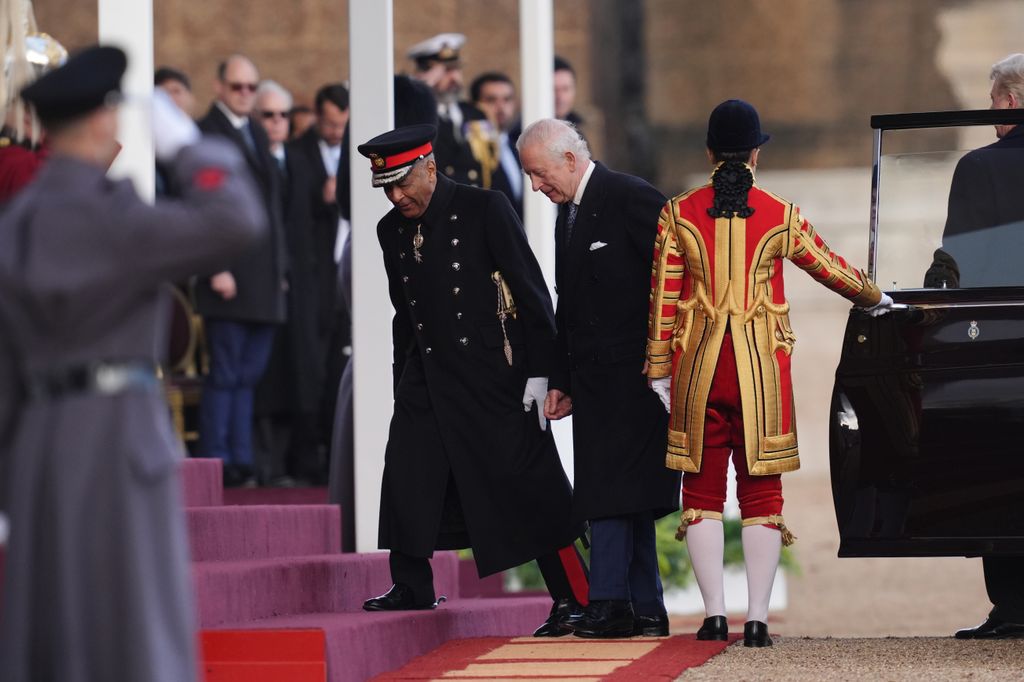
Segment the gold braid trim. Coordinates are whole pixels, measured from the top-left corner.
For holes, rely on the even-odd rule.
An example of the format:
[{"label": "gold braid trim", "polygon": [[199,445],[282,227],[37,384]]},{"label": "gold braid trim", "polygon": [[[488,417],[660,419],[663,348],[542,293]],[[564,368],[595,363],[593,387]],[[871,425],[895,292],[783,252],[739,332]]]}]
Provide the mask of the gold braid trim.
[{"label": "gold braid trim", "polygon": [[743,527],[758,525],[773,525],[777,526],[781,533],[782,544],[785,546],[791,546],[798,539],[785,525],[784,517],[781,514],[743,519],[742,524]]},{"label": "gold braid trim", "polygon": [[681,523],[676,532],[676,539],[682,542],[685,538],[687,530],[690,525],[698,520],[703,519],[722,520],[722,513],[691,508],[683,511],[680,518]]}]

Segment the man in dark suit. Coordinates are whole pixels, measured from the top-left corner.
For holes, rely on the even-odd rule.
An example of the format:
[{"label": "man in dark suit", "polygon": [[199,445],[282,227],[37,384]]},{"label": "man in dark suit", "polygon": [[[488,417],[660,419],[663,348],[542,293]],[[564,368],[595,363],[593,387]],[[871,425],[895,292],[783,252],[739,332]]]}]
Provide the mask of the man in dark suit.
[{"label": "man in dark suit", "polygon": [[[947,220],[943,237],[943,247],[936,251],[935,261],[926,275],[925,286],[943,287],[974,286],[989,284],[1019,284],[1019,276],[1009,272],[1010,280],[995,282],[991,279],[1008,273],[975,272],[958,251],[957,243],[966,240],[986,240],[986,229],[1024,222],[1024,199],[1020,193],[1024,183],[1024,124],[996,126],[997,142],[968,153],[957,164],[950,190]],[[1024,556],[984,556],[983,561],[985,581],[989,598],[994,605],[987,619],[976,627],[959,630],[954,637],[961,639],[991,639],[1024,638]],[[994,65],[990,73],[991,85],[991,109],[1024,109],[1024,53],[1009,56]],[[963,252],[977,251],[977,244],[969,246]],[[988,243],[988,249],[999,249],[999,245]]]},{"label": "man in dark suit", "polygon": [[316,277],[316,264],[319,257],[314,228],[313,206],[322,202],[322,186],[313,176],[313,170],[303,155],[295,153],[285,143],[288,137],[288,116],[292,103],[291,94],[275,81],[263,80],[257,92],[255,118],[267,134],[281,189],[283,222],[290,263],[287,296],[288,320],[277,328],[272,353],[265,372],[257,387],[254,410],[256,419],[256,459],[260,479],[276,485],[293,485],[296,479],[311,480],[323,466],[317,461],[318,431],[317,417],[324,384],[324,350],[319,328],[319,292]]},{"label": "man in dark suit", "polygon": [[269,235],[258,246],[236,260],[230,269],[196,282],[197,310],[203,317],[211,370],[204,384],[200,413],[200,437],[203,454],[224,460],[226,482],[230,484],[249,482],[254,474],[251,439],[254,389],[263,374],[271,352],[275,327],[286,320],[287,254],[281,214],[280,183],[265,131],[250,120],[259,79],[255,65],[243,55],[233,55],[219,66],[215,88],[217,98],[207,114],[197,124],[204,133],[224,136],[241,150],[259,190],[271,229]]},{"label": "man in dark suit", "polygon": [[678,508],[680,475],[664,467],[667,420],[665,409],[647,387],[645,364],[651,259],[656,238],[658,217],[666,198],[640,178],[617,173],[592,161],[585,141],[570,123],[555,119],[541,119],[526,128],[517,143],[524,172],[530,177],[533,191],[540,191],[560,207],[555,234],[558,349],[544,411],[549,420],[573,415],[575,466],[573,511],[575,521],[590,520],[592,535],[590,606],[574,626],[577,636],[620,637],[635,634],[667,636],[668,626],[657,562],[654,521]]},{"label": "man in dark suit", "polygon": [[323,353],[325,388],[318,405],[319,419],[314,436],[318,451],[325,452],[333,421],[337,386],[351,353],[351,324],[347,308],[337,297],[337,262],[350,232],[349,223],[338,200],[338,186],[339,168],[346,154],[342,144],[349,119],[349,92],[345,86],[339,83],[322,86],[315,95],[316,123],[299,138],[288,145],[289,153],[297,162],[305,164],[318,192],[311,198],[312,226],[315,243],[312,266],[317,284],[318,318],[318,332]]},{"label": "man in dark suit", "polygon": [[551,614],[536,636],[566,635],[572,606],[586,600],[586,572],[573,544],[583,527],[570,521],[571,491],[542,411],[555,341],[553,312],[546,284],[514,211],[502,194],[457,184],[438,172],[431,149],[436,127],[416,124],[385,133],[357,148],[371,159],[375,186],[382,187],[395,207],[377,225],[393,307],[395,406],[385,458],[380,517],[380,547],[389,549],[394,587],[386,594],[366,601],[364,610],[433,609],[436,599],[428,559],[435,550],[472,547],[478,571],[483,577],[536,558],[553,599]]},{"label": "man in dark suit", "polygon": [[490,171],[489,183],[485,181],[483,187],[502,192],[507,196],[521,218],[523,210],[523,179],[515,144],[518,134],[516,93],[514,84],[505,73],[489,72],[476,77],[470,87],[471,98],[475,106],[487,115],[491,130],[491,144],[494,149],[488,167]]}]

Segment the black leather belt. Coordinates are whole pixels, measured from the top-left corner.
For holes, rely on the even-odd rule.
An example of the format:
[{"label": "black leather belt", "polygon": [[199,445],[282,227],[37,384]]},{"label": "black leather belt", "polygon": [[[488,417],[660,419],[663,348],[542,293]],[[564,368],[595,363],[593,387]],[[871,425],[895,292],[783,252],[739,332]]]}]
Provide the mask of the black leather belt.
[{"label": "black leather belt", "polygon": [[124,361],[122,362],[99,362],[56,369],[35,374],[26,381],[26,393],[30,400],[54,399],[76,394],[115,395],[131,389],[154,388],[160,384],[154,363],[142,361]]}]

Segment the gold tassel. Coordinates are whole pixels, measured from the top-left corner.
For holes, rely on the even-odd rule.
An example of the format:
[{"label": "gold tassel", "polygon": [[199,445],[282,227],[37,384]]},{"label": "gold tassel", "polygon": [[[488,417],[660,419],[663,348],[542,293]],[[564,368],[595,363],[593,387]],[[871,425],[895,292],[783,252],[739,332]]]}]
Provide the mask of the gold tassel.
[{"label": "gold tassel", "polygon": [[783,546],[792,546],[798,538],[789,530],[785,524],[784,516],[780,515],[773,515],[743,519],[742,526],[744,527],[756,525],[775,525],[781,534],[781,539]]},{"label": "gold tassel", "polygon": [[701,519],[712,519],[722,521],[722,513],[690,508],[683,511],[680,517],[680,525],[677,529],[675,537],[677,541],[684,541],[689,525]]}]

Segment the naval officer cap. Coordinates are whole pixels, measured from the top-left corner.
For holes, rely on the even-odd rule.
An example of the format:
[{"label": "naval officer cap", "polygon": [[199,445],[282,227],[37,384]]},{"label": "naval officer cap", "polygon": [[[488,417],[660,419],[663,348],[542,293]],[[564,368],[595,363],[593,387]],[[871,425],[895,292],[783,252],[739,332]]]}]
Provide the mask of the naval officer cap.
[{"label": "naval officer cap", "polygon": [[373,173],[372,186],[379,187],[401,181],[411,170],[416,161],[425,157],[433,152],[432,144],[437,132],[436,126],[428,124],[418,124],[403,127],[384,133],[357,147],[359,153],[370,159]]},{"label": "naval officer cap", "polygon": [[433,62],[439,62],[456,65],[460,58],[459,52],[467,40],[464,34],[456,33],[442,33],[414,45],[407,51],[407,56],[415,61],[419,69],[424,70],[429,69]]},{"label": "naval officer cap", "polygon": [[32,105],[44,126],[49,126],[73,120],[105,105],[120,102],[120,84],[127,66],[127,60],[124,52],[116,47],[94,46],[83,50],[70,58],[62,66],[47,73],[21,91],[21,98]]}]

